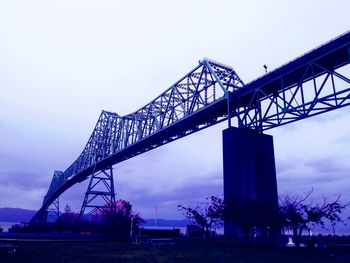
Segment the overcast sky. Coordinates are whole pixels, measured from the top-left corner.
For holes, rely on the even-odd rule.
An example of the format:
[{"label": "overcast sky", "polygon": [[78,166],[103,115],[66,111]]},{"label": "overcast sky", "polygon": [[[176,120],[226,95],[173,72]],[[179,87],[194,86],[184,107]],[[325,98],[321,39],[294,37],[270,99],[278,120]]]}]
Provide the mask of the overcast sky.
[{"label": "overcast sky", "polygon": [[[1,0],[0,8],[0,207],[15,207],[39,209],[55,170],[65,170],[78,156],[84,147],[102,110],[114,111],[121,115],[133,112],[153,99],[197,65],[199,59],[207,57],[232,66],[246,83],[264,74],[263,64],[270,70],[349,30],[350,1],[303,0],[283,1],[112,1],[29,1]],[[222,131],[227,124],[220,124],[114,166],[117,197],[129,200],[145,219],[154,217],[156,204],[159,218],[183,218],[176,208],[178,204],[193,204],[213,194],[222,194]],[[279,193],[301,195],[313,188],[315,199],[325,196],[333,198],[342,193],[343,202],[350,202],[350,161],[350,108],[346,108],[269,131],[274,137]],[[74,210],[80,210],[87,181],[69,189],[62,197],[62,202],[70,204]]]}]

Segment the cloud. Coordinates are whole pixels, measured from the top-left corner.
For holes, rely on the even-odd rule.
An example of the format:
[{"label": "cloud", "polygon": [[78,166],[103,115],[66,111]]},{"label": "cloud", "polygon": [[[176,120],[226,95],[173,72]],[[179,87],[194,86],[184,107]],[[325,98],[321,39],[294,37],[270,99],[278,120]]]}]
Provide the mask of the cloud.
[{"label": "cloud", "polygon": [[[64,1],[54,4],[44,1],[39,4],[25,3],[17,5],[10,1],[1,1],[0,6],[0,33],[3,37],[0,43],[0,83],[1,89],[0,106],[0,183],[4,189],[0,194],[0,206],[20,206],[24,208],[39,208],[51,180],[54,170],[64,170],[75,160],[83,149],[102,109],[125,114],[135,111],[157,96],[197,65],[198,58],[209,57],[233,66],[246,83],[264,73],[261,65],[267,64],[272,69],[347,30],[348,1],[341,1],[334,5],[317,2],[317,11],[311,14],[305,10],[310,10],[316,2],[288,3],[273,1],[266,3],[255,1],[253,10],[250,3],[212,2],[193,1],[169,4],[153,1],[136,8],[132,2],[105,1],[97,5],[81,1],[70,3]],[[117,197],[131,200],[135,208],[148,216],[153,215],[155,204],[159,204],[161,217],[177,216],[174,206],[180,203],[193,203],[209,195],[222,193],[222,145],[221,132],[228,124],[222,123],[114,166]],[[268,132],[274,135],[280,192],[298,193],[313,188],[329,194],[348,192],[348,150],[350,142],[347,138],[350,131],[350,110],[340,109],[334,112],[288,125]],[[73,210],[79,210],[88,184],[88,180],[69,189],[62,197],[62,203],[71,203]],[[317,30],[325,17],[329,17],[333,22]],[[246,25],[235,29],[233,34],[227,33],[233,25]],[[206,19],[220,13],[220,19]],[[232,16],[232,9],[239,11]],[[296,11],[300,17],[295,20]]]},{"label": "cloud", "polygon": [[[113,168],[115,187],[117,198],[125,199],[131,202],[134,206],[134,208],[146,215],[154,216],[151,212],[156,205],[162,206],[163,216],[169,218],[173,216],[178,217],[178,212],[175,206],[181,203],[194,203],[208,196],[222,194],[222,168],[218,169],[216,165],[195,163],[192,167],[187,163],[193,161],[187,157],[192,155],[192,152],[186,152],[179,156],[176,147],[164,146],[116,165]],[[70,204],[73,210],[79,211],[80,209],[89,179],[82,183],[74,186],[62,195],[62,202]],[[174,206],[168,204],[172,202],[177,204]],[[187,144],[183,142],[179,144]]]},{"label": "cloud", "polygon": [[348,189],[350,182],[349,172],[350,164],[341,159],[335,158],[326,158],[322,159],[308,160],[304,161],[299,159],[296,161],[289,163],[282,164],[278,174],[279,190],[280,194],[300,195],[314,189],[314,197],[319,198],[323,198],[323,196],[328,196],[333,197],[341,194],[345,202],[350,201],[350,195]]}]

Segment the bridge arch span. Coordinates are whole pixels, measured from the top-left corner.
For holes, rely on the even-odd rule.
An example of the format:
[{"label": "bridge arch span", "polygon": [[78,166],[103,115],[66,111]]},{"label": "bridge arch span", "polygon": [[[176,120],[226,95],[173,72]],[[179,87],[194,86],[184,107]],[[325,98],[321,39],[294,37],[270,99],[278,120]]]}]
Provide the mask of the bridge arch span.
[{"label": "bridge arch span", "polygon": [[228,120],[231,127],[230,118],[237,118],[238,128],[247,128],[262,132],[283,125],[350,105],[350,31],[340,36],[249,83],[244,84],[232,67],[207,59],[200,60],[197,66],[155,99],[143,107],[133,113],[123,116],[107,111],[102,112],[92,133],[84,149],[78,158],[63,172],[55,173],[41,207],[30,222],[37,222],[43,220],[46,210],[53,201],[71,186],[88,178],[94,171],[102,170],[130,158],[223,121]]}]

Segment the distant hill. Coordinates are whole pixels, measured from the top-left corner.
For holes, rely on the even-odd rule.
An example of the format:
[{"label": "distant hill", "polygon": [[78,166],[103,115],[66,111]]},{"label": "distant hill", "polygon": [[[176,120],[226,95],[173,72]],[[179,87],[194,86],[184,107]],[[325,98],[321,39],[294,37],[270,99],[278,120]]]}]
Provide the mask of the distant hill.
[{"label": "distant hill", "polygon": [[3,222],[27,222],[33,217],[36,212],[37,211],[24,209],[18,208],[0,208],[0,221]]}]

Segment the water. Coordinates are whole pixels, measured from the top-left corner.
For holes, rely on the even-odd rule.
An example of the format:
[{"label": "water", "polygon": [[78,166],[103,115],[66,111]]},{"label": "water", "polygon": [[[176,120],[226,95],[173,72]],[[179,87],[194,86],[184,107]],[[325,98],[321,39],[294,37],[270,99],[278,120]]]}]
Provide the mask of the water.
[{"label": "water", "polygon": [[19,222],[0,222],[0,226],[3,230],[3,232],[7,232],[10,227],[15,224],[19,224]]},{"label": "water", "polygon": [[[188,228],[184,227],[179,227],[163,226],[141,226],[141,228],[150,229],[180,229],[180,233],[184,235],[186,234],[186,229]],[[222,228],[220,228],[215,230],[217,235],[223,235],[224,233],[224,229]]]}]

